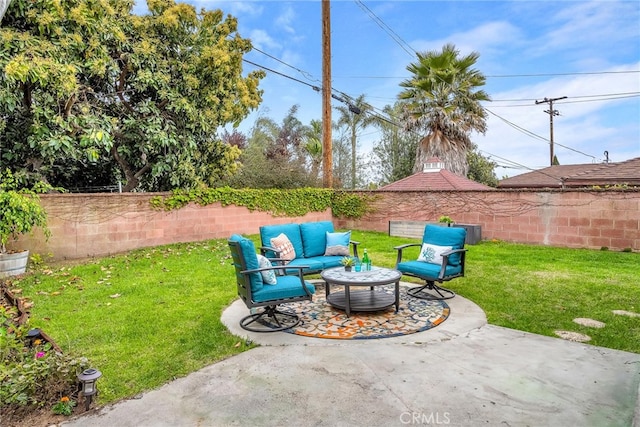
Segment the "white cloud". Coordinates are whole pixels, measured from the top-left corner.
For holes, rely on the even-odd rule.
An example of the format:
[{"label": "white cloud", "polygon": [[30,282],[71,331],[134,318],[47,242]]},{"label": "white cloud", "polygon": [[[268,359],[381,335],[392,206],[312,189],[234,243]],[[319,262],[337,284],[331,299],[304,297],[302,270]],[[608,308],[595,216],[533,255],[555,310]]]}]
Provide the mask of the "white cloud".
[{"label": "white cloud", "polygon": [[250,32],[249,37],[251,41],[253,46],[261,50],[266,49],[280,49],[281,45],[272,38],[265,30],[259,29],[255,29]]},{"label": "white cloud", "polygon": [[275,20],[275,24],[286,32],[291,34],[295,34],[295,30],[292,24],[296,20],[296,15],[292,7],[289,4]]}]

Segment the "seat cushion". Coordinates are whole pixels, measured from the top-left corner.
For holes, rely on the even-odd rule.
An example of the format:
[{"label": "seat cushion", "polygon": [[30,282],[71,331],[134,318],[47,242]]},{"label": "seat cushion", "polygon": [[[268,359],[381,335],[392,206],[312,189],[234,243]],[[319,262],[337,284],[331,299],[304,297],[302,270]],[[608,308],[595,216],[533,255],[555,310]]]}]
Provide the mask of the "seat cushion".
[{"label": "seat cushion", "polygon": [[[426,243],[439,246],[450,246],[454,249],[460,249],[464,247],[466,232],[465,228],[442,227],[429,224],[425,226],[423,238],[423,243]],[[456,266],[460,264],[461,255],[458,253],[451,255],[448,259],[450,265]]]},{"label": "seat cushion", "polygon": [[[244,259],[247,270],[259,269],[260,268],[254,243],[249,239],[237,234],[235,234],[230,237],[230,241],[238,242]],[[262,275],[259,273],[249,273],[251,287],[251,291],[254,293],[262,289],[263,285]],[[236,269],[240,269],[242,267],[234,262]]]},{"label": "seat cushion", "polygon": [[[324,263],[319,259],[324,257],[315,257],[313,258],[297,258],[288,263],[287,266],[306,266],[308,269],[303,270],[303,274],[309,271],[321,271],[324,267]],[[285,274],[297,274],[298,270],[296,269],[287,269]],[[336,257],[340,259],[342,257]]]},{"label": "seat cushion", "polygon": [[319,257],[315,257],[314,260],[318,262],[322,263],[322,269],[324,269],[342,266],[341,261],[343,257],[344,256],[321,256]]},{"label": "seat cushion", "polygon": [[[286,298],[291,298],[302,297],[307,295],[302,287],[300,279],[298,276],[278,276],[276,285],[263,287],[260,291],[253,293],[253,301],[261,303],[274,300],[278,300]],[[311,294],[315,294],[315,288],[313,284],[305,281],[306,286]]]},{"label": "seat cushion", "polygon": [[326,232],[332,233],[334,229],[332,221],[320,221],[318,222],[309,222],[300,224],[300,230],[305,258],[320,256],[325,253],[326,245]]},{"label": "seat cushion", "polygon": [[[291,243],[296,253],[296,257],[304,257],[304,251],[302,243],[302,239],[300,233],[300,228],[299,224],[290,223],[288,224],[262,226],[259,228],[262,246],[271,246],[270,240],[281,234],[285,234]],[[272,253],[268,253],[267,257],[272,258],[276,255]]]},{"label": "seat cushion", "polygon": [[[406,262],[402,262],[397,265],[397,270],[403,273],[407,273],[424,278],[430,278],[437,280],[442,266],[440,265],[433,264],[420,261],[408,261]],[[450,276],[461,274],[461,266],[459,265],[455,266],[447,265],[445,271],[445,275],[443,278]]]}]

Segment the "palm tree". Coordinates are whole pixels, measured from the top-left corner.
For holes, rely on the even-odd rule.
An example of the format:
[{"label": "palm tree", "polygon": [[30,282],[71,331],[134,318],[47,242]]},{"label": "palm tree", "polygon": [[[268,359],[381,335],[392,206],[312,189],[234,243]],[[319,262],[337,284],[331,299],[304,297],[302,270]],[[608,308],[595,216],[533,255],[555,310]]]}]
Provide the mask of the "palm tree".
[{"label": "palm tree", "polygon": [[357,137],[357,132],[367,127],[375,121],[375,117],[366,113],[370,110],[370,106],[365,102],[364,95],[360,95],[356,100],[347,107],[343,105],[336,107],[340,114],[340,116],[337,122],[337,126],[348,128],[350,134],[351,146],[351,179],[350,188],[356,188],[356,159]]},{"label": "palm tree", "polygon": [[311,121],[306,135],[307,141],[304,147],[305,150],[311,158],[311,177],[313,181],[317,181],[321,164],[323,159],[322,134],[322,122],[315,119]]},{"label": "palm tree", "polygon": [[472,131],[486,133],[486,113],[479,102],[490,100],[488,94],[478,88],[485,85],[486,77],[476,69],[471,68],[479,58],[479,54],[475,52],[463,57],[459,57],[459,52],[453,44],[446,44],[441,52],[433,51],[417,54],[418,61],[410,64],[407,68],[414,76],[400,84],[404,89],[398,97],[406,102],[408,128],[427,132],[427,136],[420,141],[417,148],[414,172],[419,172],[430,157],[437,157],[445,163],[450,171],[465,177],[468,171],[466,157],[472,146],[470,135]]}]

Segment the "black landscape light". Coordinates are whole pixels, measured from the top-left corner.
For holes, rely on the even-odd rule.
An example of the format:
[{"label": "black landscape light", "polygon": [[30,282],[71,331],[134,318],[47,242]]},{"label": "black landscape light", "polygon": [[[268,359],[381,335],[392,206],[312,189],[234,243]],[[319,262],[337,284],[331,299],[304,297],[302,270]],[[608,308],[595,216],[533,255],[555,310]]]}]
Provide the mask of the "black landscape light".
[{"label": "black landscape light", "polygon": [[97,392],[97,386],[96,381],[103,375],[99,370],[92,368],[85,369],[81,374],[80,373],[77,377],[81,385],[81,392],[84,397],[85,401],[85,410],[88,410],[93,399],[93,397]]}]

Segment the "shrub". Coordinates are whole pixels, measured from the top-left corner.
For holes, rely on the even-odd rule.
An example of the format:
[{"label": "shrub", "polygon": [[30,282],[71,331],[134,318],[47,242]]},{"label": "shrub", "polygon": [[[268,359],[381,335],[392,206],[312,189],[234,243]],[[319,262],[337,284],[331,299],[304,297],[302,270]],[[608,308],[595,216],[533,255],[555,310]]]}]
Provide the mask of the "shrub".
[{"label": "shrub", "polygon": [[17,326],[11,325],[10,319],[13,315],[13,311],[4,307],[0,307],[0,356],[3,360],[0,366],[0,406],[4,409],[13,406],[36,406],[55,405],[64,396],[69,396],[77,393],[77,374],[89,366],[86,358],[78,358],[55,351],[49,343],[43,340],[37,339],[32,342],[25,337],[28,330],[27,325]]}]

